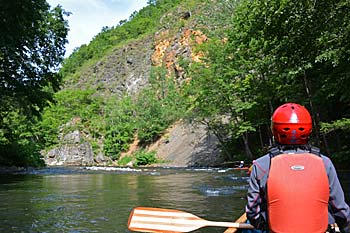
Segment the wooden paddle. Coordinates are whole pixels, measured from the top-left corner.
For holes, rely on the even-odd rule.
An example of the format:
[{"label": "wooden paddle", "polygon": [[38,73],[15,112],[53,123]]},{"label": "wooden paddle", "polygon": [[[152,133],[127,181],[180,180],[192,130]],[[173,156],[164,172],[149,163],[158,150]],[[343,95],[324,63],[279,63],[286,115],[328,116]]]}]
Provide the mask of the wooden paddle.
[{"label": "wooden paddle", "polygon": [[128,226],[129,230],[143,232],[156,232],[160,233],[183,232],[189,232],[203,227],[210,226],[230,227],[237,228],[247,228],[251,229],[255,228],[250,224],[229,222],[217,222],[205,220],[199,217],[187,212],[177,210],[157,208],[140,207],[136,207],[130,214],[128,222]]}]

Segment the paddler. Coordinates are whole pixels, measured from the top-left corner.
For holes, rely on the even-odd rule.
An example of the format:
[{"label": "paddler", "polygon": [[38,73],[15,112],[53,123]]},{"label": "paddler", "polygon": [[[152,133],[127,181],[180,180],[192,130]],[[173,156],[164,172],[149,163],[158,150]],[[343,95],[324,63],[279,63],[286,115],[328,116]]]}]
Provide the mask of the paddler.
[{"label": "paddler", "polygon": [[249,221],[256,229],[265,229],[273,232],[324,233],[331,224],[337,224],[343,232],[350,232],[350,212],[349,207],[345,200],[343,191],[334,166],[330,159],[320,153],[319,149],[311,146],[308,142],[312,129],[312,119],[307,109],[299,104],[291,103],[286,103],[277,108],[274,112],[271,119],[271,129],[274,137],[275,145],[267,154],[253,162],[247,197],[246,213]]}]

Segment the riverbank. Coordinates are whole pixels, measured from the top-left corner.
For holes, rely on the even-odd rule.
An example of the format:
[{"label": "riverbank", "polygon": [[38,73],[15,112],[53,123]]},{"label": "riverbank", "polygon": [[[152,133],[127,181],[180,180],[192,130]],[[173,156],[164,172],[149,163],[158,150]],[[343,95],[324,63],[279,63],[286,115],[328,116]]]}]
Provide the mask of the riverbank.
[{"label": "riverbank", "polygon": [[18,173],[29,172],[34,170],[37,168],[29,167],[18,167],[13,166],[9,167],[0,167],[0,174],[13,174]]}]

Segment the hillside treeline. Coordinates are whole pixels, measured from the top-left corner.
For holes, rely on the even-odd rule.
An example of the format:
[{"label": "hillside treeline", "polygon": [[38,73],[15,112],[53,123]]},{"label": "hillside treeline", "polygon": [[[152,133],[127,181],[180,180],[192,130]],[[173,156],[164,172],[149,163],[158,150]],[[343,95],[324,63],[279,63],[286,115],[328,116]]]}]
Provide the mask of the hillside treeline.
[{"label": "hillside treeline", "polygon": [[[2,152],[2,163],[13,164],[28,164],[28,156],[32,156],[34,151],[51,148],[59,144],[58,133],[78,129],[89,134],[88,139],[96,153],[102,152],[116,161],[122,152],[128,150],[130,144],[137,136],[143,146],[150,144],[159,138],[167,127],[179,119],[203,122],[217,135],[221,143],[223,152],[228,160],[244,159],[249,160],[261,156],[271,144],[270,119],[273,110],[281,104],[287,102],[296,102],[308,107],[315,123],[311,142],[340,164],[350,159],[349,136],[350,124],[349,91],[350,83],[349,44],[350,28],[348,23],[350,3],[344,0],[336,1],[309,1],[221,0],[212,1],[200,0],[190,0],[174,1],[149,1],[148,6],[133,14],[128,20],[122,21],[115,27],[103,29],[90,44],[81,46],[70,57],[65,60],[59,74],[63,76],[63,82],[74,80],[77,74],[107,54],[115,47],[134,39],[155,33],[161,26],[159,23],[164,15],[181,8],[193,13],[190,20],[184,21],[167,22],[174,31],[184,27],[196,27],[208,36],[208,41],[196,48],[199,54],[204,54],[199,62],[183,59],[180,63],[188,78],[186,82],[174,82],[165,67],[152,67],[150,78],[150,85],[135,96],[116,97],[112,95],[103,97],[96,95],[97,90],[93,88],[81,90],[73,89],[63,85],[61,90],[54,93],[53,99],[45,102],[48,106],[39,108],[41,116],[27,116],[14,108],[8,109],[1,108],[2,121],[0,135],[1,148],[17,148],[18,142],[31,142],[21,144],[23,149],[20,159],[11,160],[10,154],[16,154],[18,150],[7,150],[6,157]],[[66,124],[76,117],[80,118],[77,124]],[[5,132],[21,132],[10,138]],[[48,89],[44,85],[41,90]],[[199,5],[202,12],[198,13]]]}]

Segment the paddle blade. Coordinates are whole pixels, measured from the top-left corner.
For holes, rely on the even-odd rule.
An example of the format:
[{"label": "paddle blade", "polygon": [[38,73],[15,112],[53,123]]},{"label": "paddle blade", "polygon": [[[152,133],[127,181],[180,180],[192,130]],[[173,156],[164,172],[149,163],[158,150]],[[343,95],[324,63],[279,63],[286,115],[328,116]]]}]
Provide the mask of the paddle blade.
[{"label": "paddle blade", "polygon": [[131,213],[129,218],[128,225],[129,230],[143,232],[156,232],[161,233],[188,232],[193,231],[199,228],[206,226],[207,221],[200,218],[192,214],[185,212],[177,210],[156,208],[140,207],[136,207]]}]

